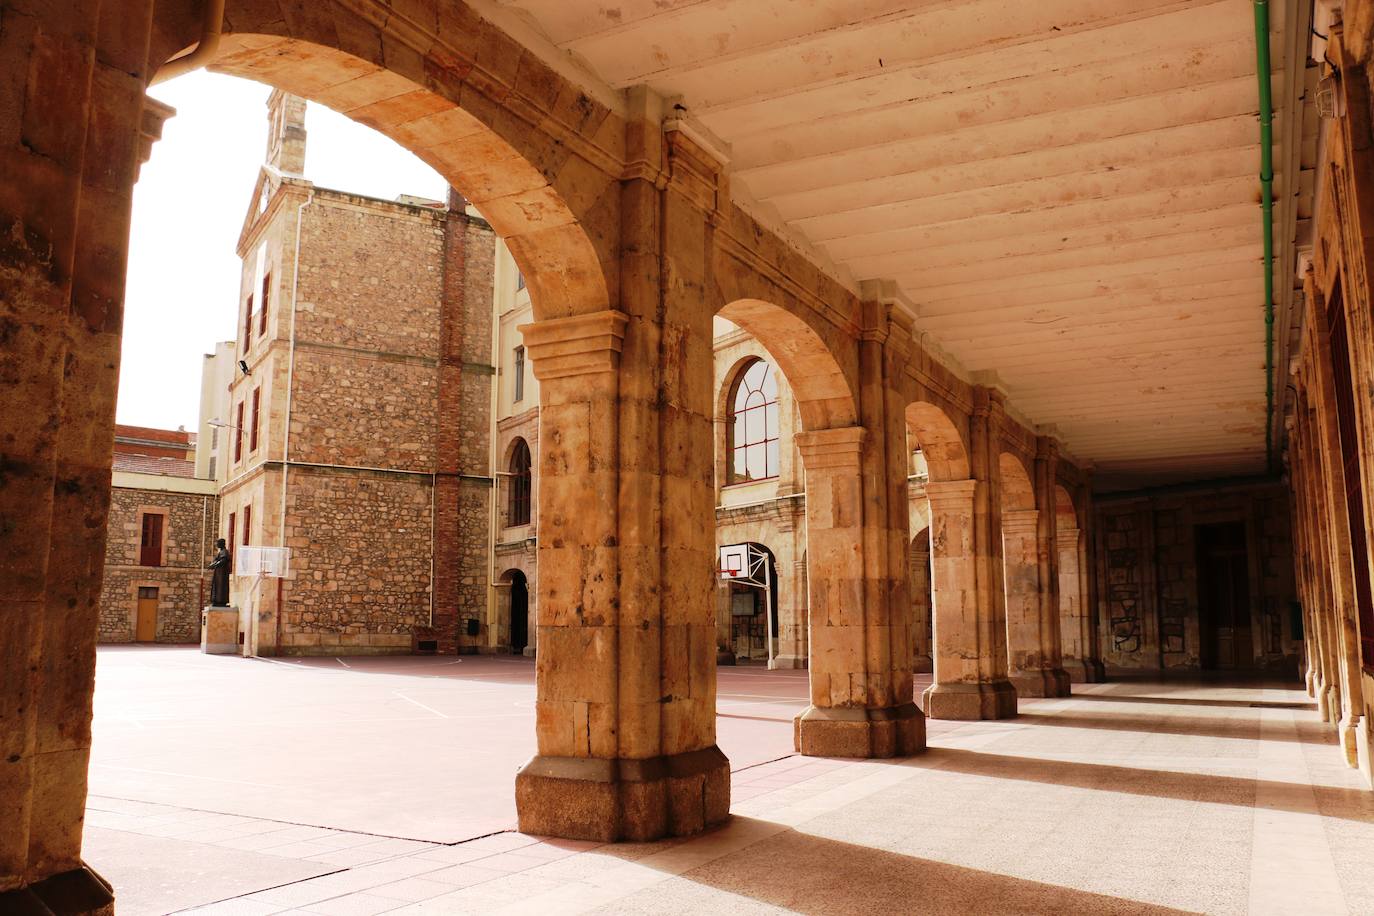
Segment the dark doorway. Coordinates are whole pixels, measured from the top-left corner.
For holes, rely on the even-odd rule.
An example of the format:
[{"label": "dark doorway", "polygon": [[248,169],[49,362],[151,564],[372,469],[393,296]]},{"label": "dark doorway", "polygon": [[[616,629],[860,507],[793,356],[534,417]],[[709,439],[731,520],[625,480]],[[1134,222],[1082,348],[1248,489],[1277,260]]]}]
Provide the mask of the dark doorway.
[{"label": "dark doorway", "polygon": [[515,570],[507,574],[510,581],[510,631],[511,649],[513,654],[522,654],[528,644],[528,594],[527,579],[522,572]]},{"label": "dark doorway", "polygon": [[1246,525],[1242,522],[1200,525],[1196,527],[1200,644],[1200,664],[1203,669],[1240,669],[1253,667],[1254,661]]},{"label": "dark doorway", "polygon": [[762,552],[766,559],[766,579],[769,583],[767,606],[765,606],[765,589],[733,583],[729,584],[732,627],[732,647],[738,661],[765,661],[769,658],[768,645],[769,638],[776,640],[779,634],[778,603],[778,577],[775,557],[766,546],[753,542],[751,546]]}]

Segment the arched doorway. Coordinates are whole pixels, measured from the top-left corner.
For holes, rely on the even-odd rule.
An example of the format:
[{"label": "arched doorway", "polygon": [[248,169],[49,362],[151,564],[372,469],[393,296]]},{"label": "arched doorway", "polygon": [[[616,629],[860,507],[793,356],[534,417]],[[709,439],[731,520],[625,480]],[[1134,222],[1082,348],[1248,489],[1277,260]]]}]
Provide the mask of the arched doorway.
[{"label": "arched doorway", "polygon": [[509,643],[512,654],[522,655],[529,644],[529,617],[528,582],[524,573],[519,570],[509,570],[503,576],[501,581],[509,583],[509,594],[507,604],[507,625],[510,636]]}]

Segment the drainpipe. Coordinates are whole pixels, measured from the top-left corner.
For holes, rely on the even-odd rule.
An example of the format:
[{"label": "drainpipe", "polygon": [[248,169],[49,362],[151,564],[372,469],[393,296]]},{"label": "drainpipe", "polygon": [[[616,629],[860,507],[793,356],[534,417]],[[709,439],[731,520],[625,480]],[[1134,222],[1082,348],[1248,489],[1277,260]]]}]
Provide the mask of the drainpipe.
[{"label": "drainpipe", "polygon": [[1262,197],[1263,253],[1265,298],[1265,389],[1266,393],[1265,436],[1266,467],[1272,473],[1274,466],[1273,420],[1274,408],[1274,352],[1273,213],[1272,119],[1269,9],[1267,0],[1254,0],[1253,6],[1256,48],[1256,66],[1258,83],[1261,163],[1260,178]]},{"label": "drainpipe", "polygon": [[195,47],[188,52],[173,58],[164,63],[153,76],[151,84],[156,85],[206,65],[217,51],[222,35],[222,28],[225,0],[206,0],[202,24],[202,34]]}]

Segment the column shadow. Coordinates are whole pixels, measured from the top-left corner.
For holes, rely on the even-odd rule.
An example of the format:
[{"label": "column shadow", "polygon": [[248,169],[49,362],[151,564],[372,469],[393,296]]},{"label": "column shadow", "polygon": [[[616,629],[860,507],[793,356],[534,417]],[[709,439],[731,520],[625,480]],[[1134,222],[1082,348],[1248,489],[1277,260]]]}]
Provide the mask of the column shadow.
[{"label": "column shadow", "polygon": [[1119,793],[1254,808],[1257,789],[1266,788],[1265,809],[1324,816],[1374,825],[1374,793],[1360,789],[1347,789],[1311,784],[1286,783],[1240,777],[1170,771],[1004,755],[950,748],[930,748],[923,757],[909,759],[906,764],[998,779],[1009,779]]},{"label": "column shadow", "polygon": [[[872,916],[879,913],[959,914],[1121,914],[1125,916],[1164,916],[1187,911],[905,855],[787,829],[679,875],[677,879],[737,896],[730,912],[760,912],[745,900],[800,913],[842,916]],[[668,894],[691,902],[682,911],[704,911],[732,903],[660,884],[616,903],[621,911],[648,912]],[[733,824],[747,828],[752,820],[736,815]]]},{"label": "column shadow", "polygon": [[[1261,741],[1261,727],[1258,719],[1240,720],[1234,718],[1216,719],[1194,716],[1181,716],[1155,717],[1062,710],[1051,712],[1039,712],[1033,707],[1020,710],[1016,722],[1025,724],[1128,732],[1166,734],[1195,737],[1209,737]],[[1313,734],[1301,728],[1294,730],[1268,730],[1262,739],[1324,745],[1335,744],[1335,735],[1321,733]]]},{"label": "column shadow", "polygon": [[1178,697],[1160,697],[1133,695],[1117,695],[1106,693],[1074,693],[1071,699],[1115,703],[1132,703],[1162,705],[1179,705],[1224,708],[1257,708],[1317,711],[1316,702],[1296,702],[1233,700]]}]

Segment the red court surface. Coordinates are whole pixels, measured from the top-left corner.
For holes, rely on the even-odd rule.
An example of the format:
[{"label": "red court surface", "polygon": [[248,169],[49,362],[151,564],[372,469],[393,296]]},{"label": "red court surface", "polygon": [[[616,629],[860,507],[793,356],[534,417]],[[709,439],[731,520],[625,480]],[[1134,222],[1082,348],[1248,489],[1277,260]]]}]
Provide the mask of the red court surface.
[{"label": "red court surface", "polygon": [[[101,647],[98,656],[90,793],[94,797],[147,802],[415,840],[451,843],[515,827],[513,775],[534,752],[534,660],[502,656],[269,659],[205,656],[193,647]],[[719,669],[718,742],[735,771],[792,754],[792,717],[806,705],[807,672],[724,667]]]}]

